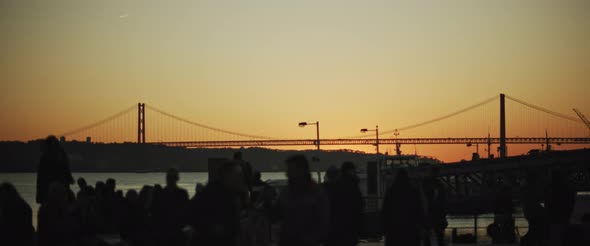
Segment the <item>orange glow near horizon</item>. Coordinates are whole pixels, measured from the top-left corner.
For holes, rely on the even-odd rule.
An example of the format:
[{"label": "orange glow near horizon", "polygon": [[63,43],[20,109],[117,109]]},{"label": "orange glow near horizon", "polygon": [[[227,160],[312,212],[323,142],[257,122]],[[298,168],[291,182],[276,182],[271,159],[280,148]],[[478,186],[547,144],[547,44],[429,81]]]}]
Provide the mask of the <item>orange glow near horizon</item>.
[{"label": "orange glow near horizon", "polygon": [[[325,0],[279,1],[261,0],[244,2],[227,0],[183,1],[87,1],[62,0],[41,2],[24,0],[0,3],[0,100],[0,141],[36,139],[69,131],[92,123],[141,102],[194,122],[242,133],[292,139],[315,138],[315,129],[296,127],[299,121],[321,121],[321,138],[337,138],[362,135],[358,129],[379,126],[383,132],[436,118],[502,93],[575,118],[572,108],[578,108],[590,118],[590,68],[590,1],[571,0],[555,2],[523,1],[455,1],[451,3],[428,3],[421,1],[359,1]],[[430,125],[401,132],[400,137],[475,137],[498,136],[499,109],[497,100],[471,111]],[[507,100],[507,137],[544,137],[546,132],[551,137],[587,137],[590,133],[583,124],[551,116]],[[147,141],[217,139],[230,139],[227,135],[199,130],[155,116],[153,111],[147,111]],[[110,126],[67,137],[82,140],[88,135],[109,135],[108,139],[94,138],[98,141],[136,141],[137,111],[132,111]],[[476,147],[418,145],[415,152],[447,161],[469,160]],[[512,156],[541,146],[511,146],[507,150]],[[372,146],[325,146],[326,150],[344,148],[373,152]],[[402,146],[403,153],[414,153],[414,146]],[[558,149],[584,147],[570,145],[553,147]],[[381,146],[382,153],[394,147]],[[482,157],[484,147],[479,145]]]}]

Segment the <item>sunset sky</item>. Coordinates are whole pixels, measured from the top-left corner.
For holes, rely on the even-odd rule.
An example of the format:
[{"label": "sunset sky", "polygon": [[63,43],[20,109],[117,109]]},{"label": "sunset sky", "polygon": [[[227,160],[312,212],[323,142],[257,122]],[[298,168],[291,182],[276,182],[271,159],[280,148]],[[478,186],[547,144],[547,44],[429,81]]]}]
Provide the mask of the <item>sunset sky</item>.
[{"label": "sunset sky", "polygon": [[[63,1],[0,0],[0,140],[28,140],[68,131],[99,120],[140,102],[196,122],[234,131],[281,138],[314,138],[315,131],[296,127],[299,121],[320,121],[322,137],[333,138],[359,135],[359,129],[378,126],[385,131],[428,120],[466,107],[502,93],[551,110],[575,117],[574,106],[590,117],[590,1],[512,1],[384,1],[309,0],[287,1],[276,0],[146,1]],[[498,135],[497,124],[498,106],[496,101],[473,112],[445,122],[401,134],[400,137],[465,137]],[[587,137],[590,133],[584,125],[573,122],[565,123],[508,102],[509,117],[507,136],[544,136],[544,128],[554,135]],[[447,160],[455,160],[471,156],[466,147],[417,146],[418,151]],[[406,148],[406,152],[414,152],[414,146]],[[373,151],[369,146],[358,149]]]}]

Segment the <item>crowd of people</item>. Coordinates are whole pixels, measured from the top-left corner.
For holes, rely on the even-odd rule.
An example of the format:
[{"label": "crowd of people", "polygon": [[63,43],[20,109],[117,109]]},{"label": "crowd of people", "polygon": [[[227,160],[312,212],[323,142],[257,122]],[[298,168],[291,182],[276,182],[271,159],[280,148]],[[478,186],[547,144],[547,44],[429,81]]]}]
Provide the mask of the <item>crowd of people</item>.
[{"label": "crowd of people", "polygon": [[[195,195],[190,198],[187,191],[177,185],[180,178],[179,172],[173,168],[166,171],[166,185],[144,185],[140,191],[130,189],[125,193],[117,188],[116,181],[112,178],[89,185],[84,178],[78,178],[76,183],[79,189],[76,195],[70,187],[74,182],[69,166],[67,156],[55,137],[48,137],[42,147],[42,155],[38,170],[36,199],[39,205],[37,229],[32,226],[32,208],[19,194],[11,183],[3,183],[0,187],[0,237],[3,242],[10,242],[14,245],[37,245],[41,246],[74,245],[107,245],[116,240],[125,245],[269,245],[272,241],[284,246],[295,245],[356,245],[358,241],[363,203],[354,164],[347,162],[334,172],[329,183],[319,184],[312,179],[308,161],[303,155],[296,155],[286,159],[287,186],[279,191],[262,180],[260,172],[253,171],[251,165],[243,160],[239,152],[234,155],[234,159],[223,164],[214,172],[206,185],[197,184]],[[280,224],[278,233],[274,233],[273,224]]]},{"label": "crowd of people", "polygon": [[[166,173],[166,185],[145,185],[138,191],[131,189],[125,193],[117,188],[115,180],[111,178],[89,185],[83,177],[76,180],[79,191],[75,195],[70,187],[74,182],[65,152],[55,137],[49,136],[44,143],[37,178],[38,225],[35,229],[32,224],[32,209],[9,182],[0,185],[0,240],[15,245],[64,246],[77,245],[88,246],[109,245],[111,238],[123,245],[154,246],[164,245],[181,246],[203,245],[264,246],[276,243],[281,246],[314,246],[357,245],[364,225],[362,213],[365,205],[361,192],[354,162],[344,162],[340,167],[332,166],[325,173],[324,182],[320,184],[312,179],[308,160],[302,155],[291,156],[286,161],[287,186],[280,190],[261,180],[261,172],[254,171],[249,163],[243,160],[240,152],[235,153],[233,160],[225,162],[212,173],[206,185],[197,184],[195,195],[190,198],[187,191],[177,185],[180,178],[178,170],[171,168]],[[412,181],[405,169],[399,169],[394,180],[385,193],[380,216],[382,232],[385,236],[385,245],[445,245],[444,232],[448,224],[445,190],[438,178],[438,168],[432,168],[430,175],[418,182]],[[524,212],[530,226],[529,233],[521,240],[526,245],[536,245],[549,239],[550,231],[567,231],[562,227],[550,229],[550,225],[565,225],[571,213],[575,196],[564,183],[560,175],[556,175],[544,207],[539,206],[540,198],[533,191],[536,185],[534,176],[529,177],[524,199]],[[511,215],[513,207],[509,192],[500,192],[496,200],[500,209],[494,213]]]},{"label": "crowd of people", "polygon": [[[331,166],[326,173],[323,183],[319,184],[312,179],[308,160],[302,155],[295,155],[286,160],[287,186],[280,190],[262,181],[260,172],[254,171],[249,163],[243,160],[240,151],[235,154],[233,160],[226,162],[215,171],[206,185],[197,184],[195,195],[189,198],[188,192],[177,185],[180,175],[176,169],[169,169],[166,173],[166,185],[144,185],[140,191],[130,189],[125,193],[117,188],[115,180],[111,178],[89,185],[83,177],[76,180],[79,191],[75,195],[70,186],[75,182],[69,169],[68,158],[56,137],[49,136],[42,146],[42,155],[38,169],[36,201],[40,204],[37,229],[32,226],[32,209],[9,182],[0,185],[0,238],[18,245],[37,245],[41,246],[68,245],[108,245],[110,239],[118,239],[126,245],[270,245],[272,241],[282,246],[357,245],[362,230],[364,201],[360,189],[355,165],[351,162],[345,162],[339,167]],[[427,214],[420,211],[423,207],[420,196],[415,198],[406,172],[400,172],[399,177],[386,194],[383,213],[385,235],[393,241],[422,240],[421,235],[411,230],[422,229],[422,223],[436,217],[441,223],[426,223],[438,232],[446,226],[445,214],[431,206]],[[445,199],[435,180],[427,180],[424,186],[428,203],[432,205]],[[279,228],[276,234],[274,225],[279,224]]]}]

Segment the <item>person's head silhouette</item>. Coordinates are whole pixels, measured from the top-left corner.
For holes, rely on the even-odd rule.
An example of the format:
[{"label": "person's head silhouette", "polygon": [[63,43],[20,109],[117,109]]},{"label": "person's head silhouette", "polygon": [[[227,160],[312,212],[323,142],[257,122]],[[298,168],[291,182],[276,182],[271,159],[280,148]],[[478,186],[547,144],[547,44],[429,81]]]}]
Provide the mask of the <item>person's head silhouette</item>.
[{"label": "person's head silhouette", "polygon": [[341,167],[341,171],[342,175],[345,175],[352,176],[356,175],[356,168],[353,162],[347,161],[348,162],[344,162]]},{"label": "person's head silhouette", "polygon": [[336,166],[332,165],[326,170],[325,175],[325,181],[329,183],[332,182],[336,181],[340,172]]},{"label": "person's head silhouette", "polygon": [[295,155],[290,157],[286,160],[287,168],[287,173],[288,181],[290,189],[300,190],[302,189],[306,189],[306,186],[312,183],[308,160],[305,156],[301,155]]},{"label": "person's head silhouette", "polygon": [[175,187],[176,186],[178,181],[179,181],[179,174],[178,170],[174,168],[171,168],[167,170],[166,176],[166,180],[167,186],[171,186]]},{"label": "person's head silhouette", "polygon": [[56,151],[60,149],[59,141],[56,136],[52,135],[48,135],[50,136],[46,137],[41,146],[41,151],[44,153],[51,153]]},{"label": "person's head silhouette", "polygon": [[254,171],[253,176],[253,180],[257,181],[261,181],[261,175],[260,171]]},{"label": "person's head silhouette", "polygon": [[81,177],[77,179],[77,183],[80,189],[80,190],[84,190],[87,186],[87,183],[85,179]]},{"label": "person's head silhouette", "polygon": [[236,162],[231,161],[225,163],[219,170],[219,180],[225,189],[232,193],[239,193],[243,191],[246,187],[244,185],[244,176],[240,164]]}]

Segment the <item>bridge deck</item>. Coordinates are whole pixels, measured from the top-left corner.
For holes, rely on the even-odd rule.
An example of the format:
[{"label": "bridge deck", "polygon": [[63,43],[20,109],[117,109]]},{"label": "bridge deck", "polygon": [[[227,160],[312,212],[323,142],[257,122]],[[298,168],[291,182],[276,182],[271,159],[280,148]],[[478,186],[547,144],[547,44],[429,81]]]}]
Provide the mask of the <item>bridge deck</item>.
[{"label": "bridge deck", "polygon": [[[190,141],[168,142],[152,142],[152,144],[159,144],[168,146],[196,148],[219,147],[251,147],[274,146],[307,146],[316,145],[317,140],[313,139],[292,139],[290,140],[239,140],[217,141]],[[379,139],[379,144],[401,144],[405,145],[410,144],[500,144],[500,138],[386,138],[384,139]],[[564,137],[550,138],[538,137],[526,138],[506,138],[506,144],[546,144],[548,140],[552,144],[590,144],[590,138],[570,138]],[[377,141],[374,139],[320,139],[320,145],[374,145]]]}]

